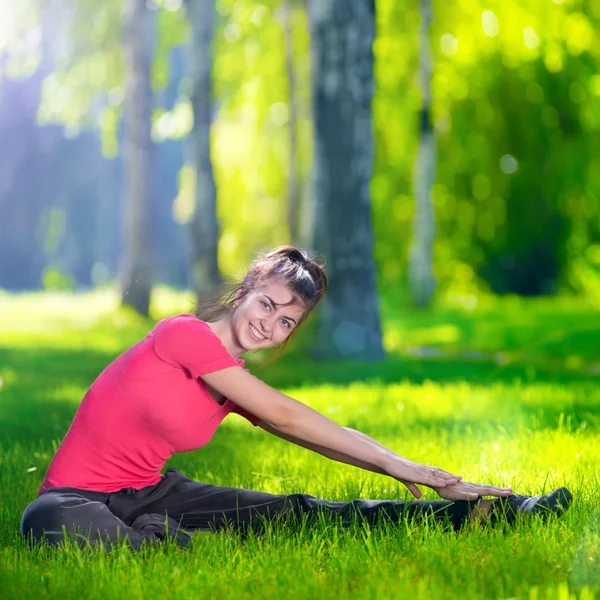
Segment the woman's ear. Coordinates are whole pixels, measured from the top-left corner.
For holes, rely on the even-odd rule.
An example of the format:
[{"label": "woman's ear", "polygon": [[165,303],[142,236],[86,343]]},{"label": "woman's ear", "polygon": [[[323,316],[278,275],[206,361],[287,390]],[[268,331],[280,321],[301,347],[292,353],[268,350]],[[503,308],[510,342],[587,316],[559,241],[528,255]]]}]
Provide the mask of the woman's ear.
[{"label": "woman's ear", "polygon": [[244,295],[245,295],[242,288],[240,287],[239,286],[234,295],[234,298],[233,307],[236,308],[239,306]]}]

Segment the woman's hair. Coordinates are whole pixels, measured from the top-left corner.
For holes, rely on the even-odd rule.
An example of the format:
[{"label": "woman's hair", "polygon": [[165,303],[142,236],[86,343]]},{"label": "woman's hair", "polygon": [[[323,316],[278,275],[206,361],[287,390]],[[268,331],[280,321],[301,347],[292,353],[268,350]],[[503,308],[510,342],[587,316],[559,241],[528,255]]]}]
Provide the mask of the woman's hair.
[{"label": "woman's hair", "polygon": [[[318,263],[305,252],[291,245],[278,247],[267,253],[260,254],[252,263],[249,270],[241,283],[226,284],[223,291],[217,296],[199,303],[195,311],[196,316],[202,320],[209,322],[215,321],[223,317],[233,310],[236,303],[253,290],[273,280],[284,283],[306,309],[303,317],[298,326],[302,323],[326,293],[328,284],[327,277],[322,264]],[[295,327],[294,332],[299,328]]]}]

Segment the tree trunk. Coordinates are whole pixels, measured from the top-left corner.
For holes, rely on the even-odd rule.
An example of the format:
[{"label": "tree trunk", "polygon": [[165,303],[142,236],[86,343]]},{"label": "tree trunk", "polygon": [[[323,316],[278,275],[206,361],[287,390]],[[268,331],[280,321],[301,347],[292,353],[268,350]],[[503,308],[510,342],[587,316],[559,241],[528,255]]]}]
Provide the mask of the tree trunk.
[{"label": "tree trunk", "polygon": [[296,133],[297,123],[297,111],[296,82],[293,59],[293,45],[291,21],[292,8],[289,0],[282,0],[282,13],[285,42],[285,48],[286,68],[289,86],[289,119],[288,123],[289,137],[289,160],[287,188],[288,226],[290,234],[291,243],[295,245],[299,243],[299,192],[297,158],[297,137]]},{"label": "tree trunk", "polygon": [[375,31],[375,0],[311,0],[309,4],[309,21],[311,33],[311,65],[314,141],[313,190],[313,247],[325,255],[330,283],[329,291],[322,308],[318,354],[328,358],[349,357],[362,360],[377,360],[384,357],[373,251],[374,240],[371,210],[370,180],[372,176],[374,148],[371,105],[373,92],[373,46]]},{"label": "tree trunk", "polygon": [[193,108],[194,124],[188,140],[188,148],[192,165],[195,173],[195,209],[190,224],[192,251],[191,276],[193,287],[199,297],[212,295],[221,281],[218,265],[218,250],[219,228],[216,213],[216,190],[210,153],[210,132],[212,117],[212,85],[211,81],[212,45],[215,16],[214,0],[186,0],[186,7],[191,30],[191,39],[188,58],[188,72],[192,82],[192,93],[191,100]]},{"label": "tree trunk", "polygon": [[417,306],[424,307],[428,306],[435,291],[436,281],[433,272],[433,246],[435,238],[435,215],[431,197],[431,188],[435,182],[436,172],[436,143],[430,115],[431,93],[431,74],[432,68],[428,37],[428,32],[432,19],[431,0],[420,0],[420,11],[422,19],[420,38],[421,36],[420,78],[422,91],[423,105],[421,110],[419,146],[414,175],[416,207],[413,223],[413,233],[409,264],[409,278],[413,303]]},{"label": "tree trunk", "polygon": [[124,252],[121,275],[122,303],[131,306],[144,315],[148,315],[152,280],[152,227],[154,210],[153,185],[153,146],[151,138],[152,89],[150,81],[154,39],[153,31],[154,21],[151,12],[147,9],[145,0],[127,0],[123,24],[123,41],[125,49],[127,75],[125,87],[124,136],[123,142],[125,178]]}]

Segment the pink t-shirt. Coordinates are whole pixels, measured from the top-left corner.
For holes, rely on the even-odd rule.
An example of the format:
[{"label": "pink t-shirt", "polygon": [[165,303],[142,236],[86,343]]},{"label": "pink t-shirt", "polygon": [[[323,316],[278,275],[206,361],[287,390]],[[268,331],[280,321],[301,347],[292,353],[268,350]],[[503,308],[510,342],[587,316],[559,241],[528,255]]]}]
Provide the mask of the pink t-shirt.
[{"label": "pink t-shirt", "polygon": [[99,376],[86,393],[67,433],[51,462],[38,494],[50,487],[72,487],[113,493],[128,486],[137,489],[158,483],[161,479],[161,469],[174,452],[184,452],[198,449],[209,442],[221,421],[231,412],[239,413],[255,425],[260,420],[228,399],[221,406],[212,398],[200,376],[232,366],[243,366],[245,361],[234,359],[208,325],[194,316],[185,314],[170,317],[158,322],[145,338],[116,358]]}]

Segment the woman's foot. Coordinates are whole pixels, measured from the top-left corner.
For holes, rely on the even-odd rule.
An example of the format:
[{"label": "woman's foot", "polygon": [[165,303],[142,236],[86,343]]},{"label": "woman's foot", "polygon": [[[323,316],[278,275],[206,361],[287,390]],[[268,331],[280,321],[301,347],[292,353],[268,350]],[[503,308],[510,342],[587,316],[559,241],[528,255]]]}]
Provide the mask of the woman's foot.
[{"label": "woman's foot", "polygon": [[572,494],[567,488],[563,487],[543,496],[529,496],[512,494],[506,497],[495,500],[482,500],[474,509],[472,515],[473,520],[483,521],[489,518],[491,523],[506,522],[513,525],[519,514],[539,514],[544,520],[552,514],[560,516],[568,509],[572,501]]}]

